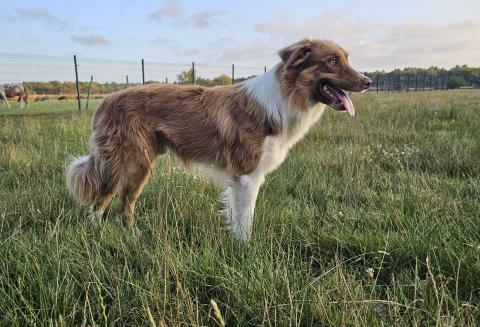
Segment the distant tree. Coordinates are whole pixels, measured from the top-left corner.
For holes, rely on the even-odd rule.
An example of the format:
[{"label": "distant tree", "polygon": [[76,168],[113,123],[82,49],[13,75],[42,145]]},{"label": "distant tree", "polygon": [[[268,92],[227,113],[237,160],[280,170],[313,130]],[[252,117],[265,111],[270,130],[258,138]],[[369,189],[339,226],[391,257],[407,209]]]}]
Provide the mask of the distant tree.
[{"label": "distant tree", "polygon": [[470,85],[463,77],[459,76],[452,76],[454,77],[450,77],[448,81],[448,88],[451,89],[457,89],[455,88],[465,87]]},{"label": "distant tree", "polygon": [[447,79],[448,77],[448,88],[455,88],[469,86],[480,83],[480,68],[475,68],[464,65],[462,66],[456,66],[448,70],[434,66],[427,68],[419,68],[411,67],[400,69],[395,69],[390,72],[380,71],[376,71],[366,74],[375,81],[378,75],[379,83],[383,89],[386,89],[388,83],[388,76],[390,79],[389,89],[398,89],[400,86],[398,81],[402,81],[403,88],[406,82],[410,81],[409,87],[415,85],[420,88],[424,87],[423,83],[425,80],[425,88],[429,88],[431,82],[433,87],[445,87]]},{"label": "distant tree", "polygon": [[[390,72],[383,71],[375,71],[366,74],[375,81],[378,78],[382,89],[399,89],[401,85],[404,89],[408,82],[408,87],[429,88],[431,82],[433,87],[445,87],[448,74],[448,88],[470,87],[475,84],[480,86],[480,67],[470,67],[466,65],[458,65],[448,70],[434,66],[427,68],[408,67],[401,69],[396,69]],[[42,82],[34,81],[26,81],[25,84],[32,94],[76,94],[76,86],[75,82],[67,81],[63,82],[57,81]],[[92,84],[92,94],[108,94],[125,88],[134,85],[134,83],[118,83],[114,81],[111,82],[101,83],[94,81]],[[233,84],[230,76],[223,74],[211,79],[199,76],[195,73],[195,84],[205,86],[228,85]],[[192,69],[180,72],[177,76],[177,80],[173,84],[192,84],[193,80],[193,76]],[[84,94],[88,92],[89,82],[80,82],[80,91]],[[234,81],[238,83],[254,77],[255,75],[246,77],[238,78]],[[152,83],[158,83],[158,81],[147,81],[147,84]]]},{"label": "distant tree", "polygon": [[212,82],[213,85],[231,85],[232,83],[232,78],[224,74],[221,75],[213,79]]},{"label": "distant tree", "polygon": [[[202,77],[196,74],[195,75],[195,85],[207,86],[230,85],[233,83],[230,77],[224,74],[219,75],[219,76],[212,79]],[[193,80],[192,68],[191,70],[185,71],[180,72],[182,73],[177,74],[177,84],[192,84]]]},{"label": "distant tree", "polygon": [[193,82],[193,72],[191,68],[190,70],[186,71],[182,71],[181,73],[177,74],[177,80],[178,84],[192,84]]},{"label": "distant tree", "polygon": [[250,76],[238,78],[235,79],[235,82],[238,83],[248,80],[249,79],[254,78],[258,75],[250,75]]}]

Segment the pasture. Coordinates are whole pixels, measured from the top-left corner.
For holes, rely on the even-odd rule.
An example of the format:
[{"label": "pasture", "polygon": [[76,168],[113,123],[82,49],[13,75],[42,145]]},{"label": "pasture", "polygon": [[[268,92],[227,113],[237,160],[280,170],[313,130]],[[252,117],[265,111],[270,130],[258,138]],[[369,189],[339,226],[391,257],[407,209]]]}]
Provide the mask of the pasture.
[{"label": "pasture", "polygon": [[[31,104],[29,109],[0,109],[0,326],[46,325],[57,326],[85,325],[217,326],[224,320],[226,325],[305,326],[480,325],[480,92],[474,90],[452,91],[365,94],[351,96],[359,114],[353,119],[329,110],[303,141],[296,146],[280,168],[268,176],[258,198],[252,241],[243,245],[236,244],[231,236],[223,232],[218,199],[219,189],[205,178],[194,178],[167,158],[159,159],[153,176],[140,198],[136,210],[138,232],[132,232],[124,228],[115,212],[115,201],[101,224],[91,224],[86,209],[77,206],[67,192],[64,180],[64,167],[69,156],[87,154],[92,113],[77,112],[74,101],[69,100],[70,110],[57,101]],[[219,307],[213,310],[212,299]]]}]

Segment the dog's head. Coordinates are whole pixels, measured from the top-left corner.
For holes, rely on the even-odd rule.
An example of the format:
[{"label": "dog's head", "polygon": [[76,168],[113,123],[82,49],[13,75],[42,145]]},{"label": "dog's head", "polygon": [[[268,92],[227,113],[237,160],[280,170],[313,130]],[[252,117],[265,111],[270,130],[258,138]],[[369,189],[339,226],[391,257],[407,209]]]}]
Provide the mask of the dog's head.
[{"label": "dog's head", "polygon": [[353,69],[348,62],[348,53],[333,42],[322,40],[304,40],[282,49],[279,53],[283,63],[283,71],[284,79],[301,89],[301,93],[305,96],[310,103],[316,103],[321,102],[339,111],[347,111],[351,117],[355,115],[355,109],[351,100],[344,91],[360,92],[368,89],[372,83],[371,79]]}]

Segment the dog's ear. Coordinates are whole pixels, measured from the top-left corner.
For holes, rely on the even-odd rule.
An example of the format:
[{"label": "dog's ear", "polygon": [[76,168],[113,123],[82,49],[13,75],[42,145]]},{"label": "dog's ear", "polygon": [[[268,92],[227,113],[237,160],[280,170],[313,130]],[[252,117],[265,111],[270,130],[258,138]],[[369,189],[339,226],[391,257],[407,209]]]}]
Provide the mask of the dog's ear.
[{"label": "dog's ear", "polygon": [[279,51],[279,55],[286,68],[294,67],[299,65],[305,61],[311,53],[313,44],[310,40],[306,39],[298,42],[283,49]]}]

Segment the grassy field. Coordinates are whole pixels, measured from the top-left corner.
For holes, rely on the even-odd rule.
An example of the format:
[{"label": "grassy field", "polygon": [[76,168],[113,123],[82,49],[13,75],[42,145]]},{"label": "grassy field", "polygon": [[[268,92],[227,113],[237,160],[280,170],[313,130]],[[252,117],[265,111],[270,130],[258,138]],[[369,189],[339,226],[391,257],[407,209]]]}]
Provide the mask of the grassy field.
[{"label": "grassy field", "polygon": [[[66,191],[63,169],[69,156],[87,154],[91,114],[62,109],[57,104],[40,108],[0,110],[0,325],[11,326],[131,325],[172,326],[220,325],[223,318],[227,326],[261,325],[268,326],[385,326],[396,325],[443,326],[480,324],[480,92],[471,90],[416,93],[367,94],[353,97],[359,114],[354,120],[329,110],[322,120],[293,150],[280,169],[268,176],[259,196],[252,241],[240,246],[223,230],[218,201],[219,189],[205,179],[192,177],[179,168],[171,168],[167,159],[159,160],[153,177],[138,201],[136,215],[139,234],[124,229],[114,210],[107,212],[106,221],[96,225],[89,222],[87,210],[77,206]],[[212,300],[218,305],[218,311],[213,309]]]}]

